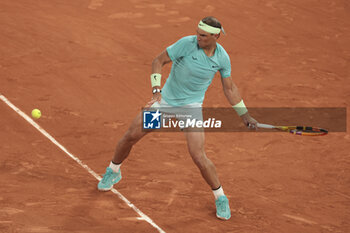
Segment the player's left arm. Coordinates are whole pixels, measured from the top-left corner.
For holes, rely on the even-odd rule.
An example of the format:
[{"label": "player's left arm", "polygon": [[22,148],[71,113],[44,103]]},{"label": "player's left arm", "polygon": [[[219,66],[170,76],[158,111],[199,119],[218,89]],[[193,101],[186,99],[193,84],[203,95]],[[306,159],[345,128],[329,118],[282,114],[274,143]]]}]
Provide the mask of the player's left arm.
[{"label": "player's left arm", "polygon": [[[257,129],[257,121],[249,115],[249,113],[245,107],[238,89],[231,77],[227,77],[223,78],[223,76],[221,79],[224,93],[227,99],[231,105],[232,105],[240,116],[243,121],[248,127]],[[237,109],[236,105],[241,107],[238,107],[238,112],[236,109]],[[241,105],[243,102],[243,106]],[[240,113],[241,111],[242,115]]]}]

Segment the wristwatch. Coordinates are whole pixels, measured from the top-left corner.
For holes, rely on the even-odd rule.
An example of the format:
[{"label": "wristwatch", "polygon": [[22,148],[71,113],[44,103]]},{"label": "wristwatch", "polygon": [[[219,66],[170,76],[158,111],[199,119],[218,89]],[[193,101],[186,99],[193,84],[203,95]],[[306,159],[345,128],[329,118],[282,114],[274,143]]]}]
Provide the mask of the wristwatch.
[{"label": "wristwatch", "polygon": [[152,92],[153,94],[157,93],[161,93],[161,89],[157,88],[153,89]]}]

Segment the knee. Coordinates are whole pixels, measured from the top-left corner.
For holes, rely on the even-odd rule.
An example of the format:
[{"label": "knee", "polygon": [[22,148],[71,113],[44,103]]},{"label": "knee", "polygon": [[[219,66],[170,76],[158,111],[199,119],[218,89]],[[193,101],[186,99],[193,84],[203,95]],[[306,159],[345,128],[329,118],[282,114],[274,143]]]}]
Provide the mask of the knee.
[{"label": "knee", "polygon": [[197,167],[201,170],[204,170],[210,167],[210,161],[206,156],[204,152],[200,151],[196,153],[194,152],[191,153],[192,158]]},{"label": "knee", "polygon": [[139,139],[138,135],[133,130],[129,129],[120,140],[119,143],[123,143],[130,144],[132,145],[136,143]]}]

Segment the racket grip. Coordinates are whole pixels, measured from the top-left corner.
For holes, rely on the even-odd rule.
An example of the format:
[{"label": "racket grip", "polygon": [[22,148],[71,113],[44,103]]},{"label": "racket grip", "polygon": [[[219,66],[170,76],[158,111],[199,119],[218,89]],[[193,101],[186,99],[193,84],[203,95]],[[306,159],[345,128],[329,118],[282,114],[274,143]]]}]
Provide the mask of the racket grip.
[{"label": "racket grip", "polygon": [[267,124],[257,123],[257,127],[260,128],[271,129],[275,128],[275,126]]}]

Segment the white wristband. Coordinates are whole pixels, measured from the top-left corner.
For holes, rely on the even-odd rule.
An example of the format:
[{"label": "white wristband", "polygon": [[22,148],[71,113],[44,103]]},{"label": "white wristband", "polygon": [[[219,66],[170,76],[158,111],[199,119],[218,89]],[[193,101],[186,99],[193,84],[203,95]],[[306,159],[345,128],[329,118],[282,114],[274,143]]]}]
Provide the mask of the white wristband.
[{"label": "white wristband", "polygon": [[243,101],[243,98],[239,103],[233,106],[232,106],[235,111],[236,111],[239,116],[241,116],[248,112],[248,111]]},{"label": "white wristband", "polygon": [[153,75],[152,73],[150,77],[151,79],[151,83],[152,87],[157,86],[161,86],[161,74],[157,73],[153,73]]}]

